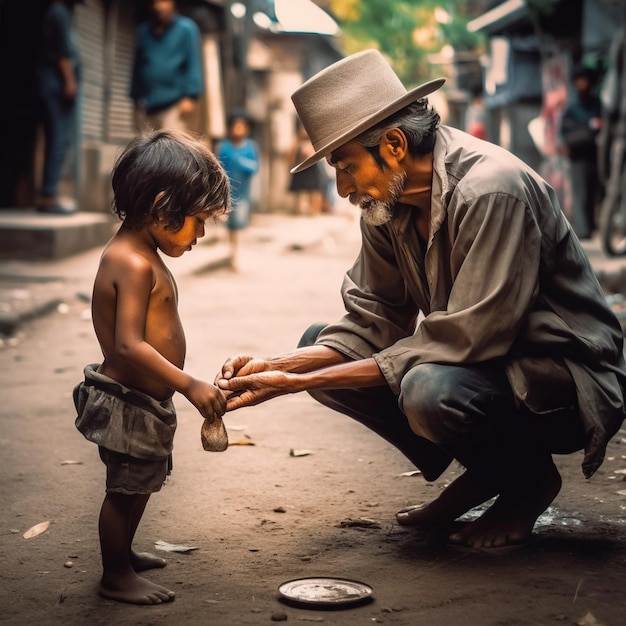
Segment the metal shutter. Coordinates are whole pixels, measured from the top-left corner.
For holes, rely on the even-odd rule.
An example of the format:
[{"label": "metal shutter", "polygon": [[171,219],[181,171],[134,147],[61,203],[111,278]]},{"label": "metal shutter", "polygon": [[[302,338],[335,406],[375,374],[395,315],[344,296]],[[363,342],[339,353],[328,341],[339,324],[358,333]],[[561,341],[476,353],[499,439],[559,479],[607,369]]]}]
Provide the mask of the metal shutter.
[{"label": "metal shutter", "polygon": [[111,7],[109,18],[109,36],[107,44],[107,55],[109,62],[109,72],[107,118],[107,141],[114,143],[125,142],[133,137],[136,133],[133,123],[133,104],[129,96],[129,90],[135,40],[135,10],[132,3],[117,1]]},{"label": "metal shutter", "polygon": [[82,64],[81,100],[82,114],[81,134],[84,140],[101,140],[103,136],[103,104],[105,67],[104,60],[105,15],[104,4],[102,0],[86,0],[85,4],[78,4],[75,9],[75,26],[79,39],[80,53]]}]

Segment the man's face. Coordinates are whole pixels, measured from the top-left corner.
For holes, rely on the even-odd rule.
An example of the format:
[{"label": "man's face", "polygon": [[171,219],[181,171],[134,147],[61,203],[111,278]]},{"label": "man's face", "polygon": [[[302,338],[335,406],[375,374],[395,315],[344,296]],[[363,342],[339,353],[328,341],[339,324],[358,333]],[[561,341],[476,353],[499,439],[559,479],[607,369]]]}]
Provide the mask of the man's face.
[{"label": "man's face", "polygon": [[391,219],[394,205],[398,202],[405,188],[406,172],[398,167],[394,172],[390,165],[383,168],[375,159],[368,149],[356,141],[351,141],[332,153],[329,162],[336,170],[337,188],[340,197],[348,197],[351,203],[360,207],[364,221],[371,225],[378,226],[386,223]]},{"label": "man's face", "polygon": [[176,11],[176,4],[175,0],[152,0],[152,12],[155,18],[159,23],[168,24],[173,17]]}]

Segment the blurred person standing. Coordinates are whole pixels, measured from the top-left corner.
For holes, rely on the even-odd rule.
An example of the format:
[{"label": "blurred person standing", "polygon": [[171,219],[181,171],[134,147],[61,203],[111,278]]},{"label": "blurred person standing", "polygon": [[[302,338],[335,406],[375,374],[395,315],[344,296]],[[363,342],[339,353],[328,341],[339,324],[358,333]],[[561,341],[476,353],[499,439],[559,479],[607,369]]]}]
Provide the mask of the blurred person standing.
[{"label": "blurred person standing", "polygon": [[193,112],[203,89],[203,81],[200,52],[200,32],[194,21],[178,14],[175,0],[150,0],[151,19],[140,25],[137,32],[131,81],[130,96],[135,104],[134,118],[136,129],[141,132],[147,128],[179,130],[186,129],[185,118]]},{"label": "blurred person standing", "polygon": [[482,93],[474,93],[466,111],[465,120],[465,130],[471,135],[480,139],[487,140],[486,125],[486,119],[484,101]]},{"label": "blurred person standing", "polygon": [[73,9],[75,4],[82,3],[83,0],[54,0],[46,11],[42,26],[42,44],[37,73],[45,145],[41,186],[36,201],[37,211],[58,214],[75,214],[76,208],[60,204],[58,196],[58,186],[72,140],[75,135],[77,103],[80,81],[80,59],[77,37],[72,25]]},{"label": "blurred person standing", "polygon": [[232,270],[238,271],[239,233],[248,226],[250,218],[250,211],[251,181],[254,174],[258,171],[259,165],[258,147],[255,141],[250,138],[251,128],[251,121],[249,117],[244,111],[236,110],[228,118],[228,135],[218,148],[218,157],[229,178],[231,186],[231,204],[232,208],[227,218],[226,225],[229,234],[230,256],[230,266]]},{"label": "blurred person standing", "polygon": [[573,90],[568,103],[561,117],[560,132],[562,151],[569,160],[572,190],[572,220],[575,233],[581,239],[589,239],[596,227],[596,207],[599,189],[597,135],[601,127],[602,108],[600,98],[594,91],[597,81],[597,75],[592,69],[580,66],[575,68],[572,74]]},{"label": "blurred person standing", "polygon": [[[295,214],[315,216],[328,210],[328,186],[330,181],[322,163],[318,163],[305,170],[291,174],[288,191],[295,194]],[[294,143],[288,158],[290,169],[316,152],[303,125],[299,125]]]}]

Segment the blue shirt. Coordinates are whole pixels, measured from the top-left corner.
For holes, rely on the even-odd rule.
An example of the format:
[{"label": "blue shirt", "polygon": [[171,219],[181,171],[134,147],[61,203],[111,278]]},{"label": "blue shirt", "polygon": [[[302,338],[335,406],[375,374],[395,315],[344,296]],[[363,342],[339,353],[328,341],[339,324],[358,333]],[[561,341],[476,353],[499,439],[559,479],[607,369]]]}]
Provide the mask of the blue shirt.
[{"label": "blue shirt", "polygon": [[224,168],[229,178],[231,185],[231,196],[234,203],[240,200],[249,200],[252,175],[258,170],[258,152],[256,144],[252,139],[246,139],[240,144],[236,145],[226,138],[219,146],[218,157]]},{"label": "blue shirt", "polygon": [[76,80],[80,80],[80,69],[81,63],[77,35],[72,26],[72,14],[68,6],[62,3],[53,3],[45,14],[42,26],[42,44],[39,62],[40,82],[56,90],[62,89],[62,81],[58,62],[63,58],[70,58],[73,67]]},{"label": "blue shirt", "polygon": [[153,22],[146,22],[138,27],[130,92],[130,97],[140,106],[148,112],[168,107],[187,97],[196,99],[203,91],[203,79],[200,61],[200,32],[194,21],[183,16],[177,15],[161,34],[155,34]]}]

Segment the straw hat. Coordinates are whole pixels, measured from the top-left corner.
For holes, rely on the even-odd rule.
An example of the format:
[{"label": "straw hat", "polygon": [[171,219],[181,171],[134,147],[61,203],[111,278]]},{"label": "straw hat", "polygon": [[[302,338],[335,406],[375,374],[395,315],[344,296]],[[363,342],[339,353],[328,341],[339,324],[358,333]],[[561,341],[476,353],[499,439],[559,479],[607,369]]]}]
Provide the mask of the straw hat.
[{"label": "straw hat", "polygon": [[442,78],[432,80],[408,91],[379,51],[371,49],[351,55],[327,67],[300,86],[291,96],[293,103],[315,149],[315,153],[292,169],[293,174],[309,167],[360,134],[413,102],[422,98],[441,87],[446,80]]}]

